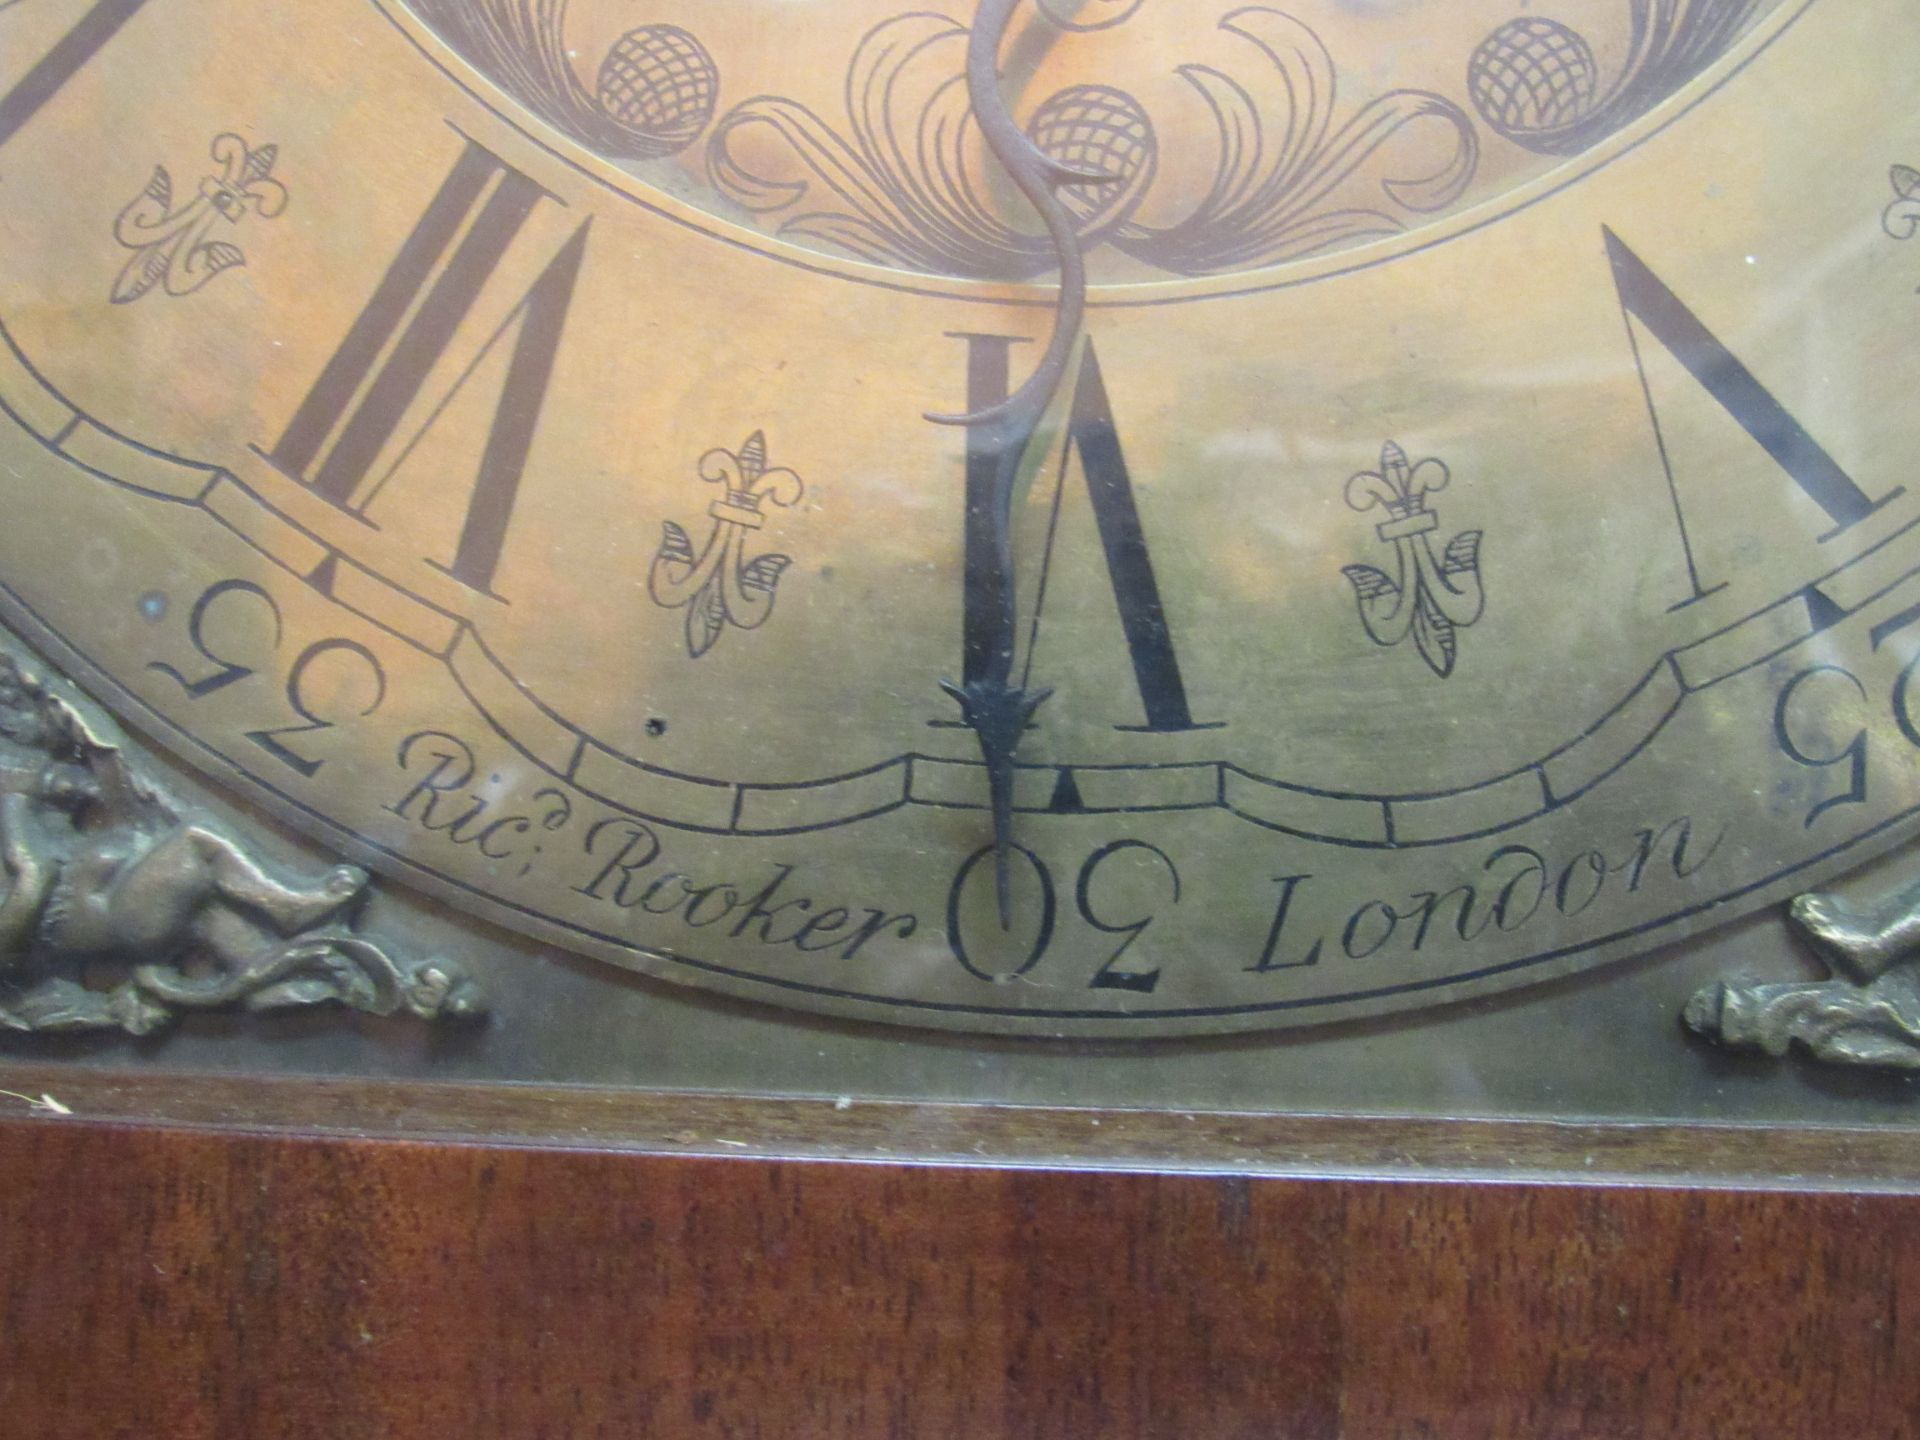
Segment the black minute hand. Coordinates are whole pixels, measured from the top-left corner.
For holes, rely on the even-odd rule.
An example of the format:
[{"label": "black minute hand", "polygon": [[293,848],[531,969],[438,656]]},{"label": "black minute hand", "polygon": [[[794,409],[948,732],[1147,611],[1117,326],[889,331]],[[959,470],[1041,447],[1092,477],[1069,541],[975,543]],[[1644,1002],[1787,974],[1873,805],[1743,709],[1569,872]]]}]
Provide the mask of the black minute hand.
[{"label": "black minute hand", "polygon": [[1065,374],[1084,311],[1085,263],[1068,213],[1054,191],[1067,183],[1108,183],[1117,177],[1063,166],[1042,152],[1016,124],[999,89],[998,52],[1017,0],[980,0],[969,42],[966,79],[971,106],[986,145],[1043,219],[1061,271],[1053,329],[1040,361],[1025,382],[1001,403],[966,415],[929,415],[936,422],[974,427],[984,432],[987,452],[995,457],[994,479],[986,498],[988,544],[970,552],[965,579],[967,613],[981,617],[980,661],[959,683],[941,682],[960,705],[965,723],[975,732],[988,775],[994,828],[996,892],[1002,928],[1011,925],[1009,868],[1015,759],[1025,726],[1051,689],[1028,690],[1012,684],[1016,625],[1015,579],[1011,536],[1013,496],[1021,462]]}]

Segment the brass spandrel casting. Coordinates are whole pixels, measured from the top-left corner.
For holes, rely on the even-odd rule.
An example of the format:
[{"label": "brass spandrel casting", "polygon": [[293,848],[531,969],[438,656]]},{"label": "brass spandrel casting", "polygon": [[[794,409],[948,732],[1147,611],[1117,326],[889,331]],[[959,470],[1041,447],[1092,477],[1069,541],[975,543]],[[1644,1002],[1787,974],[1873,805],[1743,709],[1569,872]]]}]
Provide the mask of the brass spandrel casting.
[{"label": "brass spandrel casting", "polygon": [[356,928],[370,877],[355,866],[336,866],[314,881],[288,883],[218,829],[185,821],[177,804],[131,763],[112,732],[70,700],[45,676],[0,652],[0,729],[7,759],[0,773],[0,855],[9,887],[0,908],[0,972],[7,984],[0,1029],[33,1032],[155,1034],[190,1012],[239,1008],[260,1012],[334,1004],[373,1014],[469,1020],[484,1014],[483,998],[457,961],[402,962]]}]

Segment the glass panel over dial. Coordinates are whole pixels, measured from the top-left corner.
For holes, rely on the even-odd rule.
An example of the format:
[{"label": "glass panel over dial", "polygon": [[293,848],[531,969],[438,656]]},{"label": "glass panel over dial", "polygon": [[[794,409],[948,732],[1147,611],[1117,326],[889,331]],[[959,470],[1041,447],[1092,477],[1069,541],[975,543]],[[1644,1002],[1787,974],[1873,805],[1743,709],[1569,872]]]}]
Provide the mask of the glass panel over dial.
[{"label": "glass panel over dial", "polygon": [[1154,1036],[1289,1026],[1420,1009],[1599,966],[1774,904],[1893,846],[1920,805],[1920,559],[1912,341],[1919,267],[1918,21],[1905,7],[1810,0],[1198,4],[1163,0],[983,0],[977,8],[754,0],[310,0],[23,0],[0,11],[0,612],[155,743],[373,869],[533,939],[693,986],[873,1021],[1030,1035]]}]

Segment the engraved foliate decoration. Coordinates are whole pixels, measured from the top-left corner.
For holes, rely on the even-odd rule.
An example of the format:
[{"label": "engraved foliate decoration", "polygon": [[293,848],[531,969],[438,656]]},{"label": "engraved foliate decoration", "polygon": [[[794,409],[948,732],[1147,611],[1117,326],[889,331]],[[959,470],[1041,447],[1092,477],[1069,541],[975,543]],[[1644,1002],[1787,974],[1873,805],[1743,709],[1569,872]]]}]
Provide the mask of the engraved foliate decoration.
[{"label": "engraved foliate decoration", "polygon": [[6,889],[0,904],[0,1029],[37,1032],[117,1030],[140,1036],[166,1028],[188,1012],[231,1008],[264,1011],[334,1004],[369,1013],[434,1020],[475,1017],[485,1010],[479,990],[455,962],[402,962],[353,927],[370,879],[362,869],[340,865],[312,882],[288,882],[273,874],[230,837],[184,817],[170,798],[138,772],[106,728],[12,656],[0,652],[0,858]]},{"label": "engraved foliate decoration", "polygon": [[[1152,118],[1134,97],[1108,83],[1071,86],[1042,99],[1023,124],[1029,139],[1051,161],[1111,178],[1061,189],[1083,251],[1104,245],[1170,273],[1197,275],[1240,271],[1405,229],[1411,217],[1440,210],[1459,197],[1474,174],[1479,148],[1470,120],[1453,102],[1430,92],[1398,89],[1343,109],[1333,56],[1306,23],[1277,9],[1249,5],[1226,14],[1218,28],[1243,42],[1245,67],[1232,73],[1197,63],[1178,67],[1213,120],[1213,154],[1165,156]],[[759,214],[780,215],[778,234],[826,244],[866,260],[945,275],[1002,278],[1042,274],[1055,258],[1051,241],[1002,220],[973,153],[974,116],[959,72],[969,28],[937,14],[912,13],[886,20],[863,37],[849,64],[845,129],[791,99],[764,95],[738,104],[718,121],[708,141],[709,175],[720,193]],[[1153,227],[1134,218],[1163,162],[1211,172],[1205,192],[1173,223]],[[742,158],[741,139],[757,129],[770,132],[789,167],[778,173]],[[1446,137],[1438,162],[1420,144],[1427,128]]]},{"label": "engraved foliate decoration", "polygon": [[709,505],[710,528],[698,553],[685,529],[671,520],[663,522],[662,538],[649,574],[649,594],[662,609],[685,609],[685,634],[689,657],[697,659],[707,653],[729,626],[745,630],[759,629],[773,614],[779,581],[792,560],[783,553],[747,554],[748,538],[765,524],[767,504],[789,509],[804,496],[802,477],[788,468],[768,468],[765,436],[756,430],[736,452],[718,447],[701,456],[697,469],[701,479],[724,487],[724,495]]},{"label": "engraved foliate decoration", "polygon": [[271,144],[254,147],[238,134],[228,132],[215,136],[209,151],[219,170],[201,178],[194,190],[178,196],[169,169],[157,165],[142,191],[122,209],[114,225],[114,237],[121,246],[133,252],[113,284],[110,297],[115,304],[133,303],[159,286],[171,297],[191,295],[223,271],[246,264],[240,246],[214,235],[216,231],[236,226],[251,214],[270,221],[285,211],[289,197],[285,186],[273,176],[279,148]]},{"label": "engraved foliate decoration", "polygon": [[[756,214],[781,216],[777,234],[831,245],[859,258],[932,273],[977,277],[1030,276],[1050,268],[1055,254],[1048,238],[1013,229],[991,204],[972,155],[976,124],[960,72],[969,28],[939,15],[915,12],[888,20],[863,37],[852,56],[846,82],[848,109],[844,131],[801,104],[778,96],[754,97],[722,116],[707,143],[708,172],[718,191]],[[1084,86],[1057,93],[1040,103],[1027,125],[1034,144],[1101,158],[1101,173],[1112,173],[1119,183],[1086,186],[1074,199],[1076,230],[1085,244],[1098,243],[1133,211],[1155,172],[1156,148],[1150,120],[1130,97],[1107,86]],[[793,165],[792,179],[751,165],[739,154],[743,138],[763,130],[775,137],[779,151]]]},{"label": "engraved foliate decoration", "polygon": [[[1098,156],[1112,183],[1063,191],[1084,243],[1172,275],[1229,275],[1404,232],[1473,199],[1486,134],[1544,158],[1578,154],[1653,109],[1727,52],[1770,0],[1598,0],[1563,13],[1515,15],[1471,46],[1462,35],[1441,82],[1374,89],[1364,55],[1320,36],[1333,22],[1303,9],[1210,3],[1183,7],[1189,35],[1235,43],[1154,63],[1145,75],[1102,67],[1022,105],[1024,127],[1046,154]],[[410,0],[413,8],[464,61],[561,134],[614,162],[660,161],[707,139],[696,184],[733,219],[741,206],[779,235],[837,253],[933,275],[1009,279],[1044,273],[1051,253],[987,169],[960,74],[967,17],[923,8],[872,21],[845,54],[844,111],[796,97],[778,74],[757,74],[759,92],[720,109],[729,37],[703,41],[704,16],[662,4],[688,24],[649,20],[606,40],[609,6],[566,0]],[[1022,49],[1037,55],[1078,34],[1120,29],[1147,8],[1142,0],[1035,0]],[[1185,104],[1162,91],[1148,106],[1138,97],[1168,74],[1190,91]],[[1141,53],[1163,53],[1167,40],[1157,35]]]},{"label": "engraved foliate decoration", "polygon": [[1437,556],[1433,545],[1440,518],[1428,499],[1448,486],[1451,471],[1440,459],[1426,458],[1412,465],[1401,446],[1388,440],[1383,446],[1379,470],[1356,473],[1346,484],[1346,503],[1356,511],[1381,510],[1386,517],[1375,526],[1378,539],[1394,551],[1394,573],[1366,564],[1349,564],[1342,571],[1352,585],[1364,630],[1376,645],[1392,648],[1411,637],[1417,651],[1435,675],[1444,679],[1453,672],[1458,652],[1457,632],[1477,622],[1486,599],[1480,573],[1480,530],[1463,531],[1448,540]]}]

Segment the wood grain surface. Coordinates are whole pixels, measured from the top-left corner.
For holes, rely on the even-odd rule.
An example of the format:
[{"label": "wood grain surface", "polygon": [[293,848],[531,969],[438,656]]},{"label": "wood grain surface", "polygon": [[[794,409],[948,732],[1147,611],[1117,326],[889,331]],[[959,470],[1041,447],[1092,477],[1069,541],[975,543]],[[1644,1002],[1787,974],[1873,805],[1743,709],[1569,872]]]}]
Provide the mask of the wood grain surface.
[{"label": "wood grain surface", "polygon": [[1259,1437],[1896,1437],[1920,1434],[1920,1203],[1903,1197],[1283,1180],[700,1159],[383,1141],[229,1135],[42,1119],[0,1122],[0,1437],[103,1437],[763,1437]]}]

